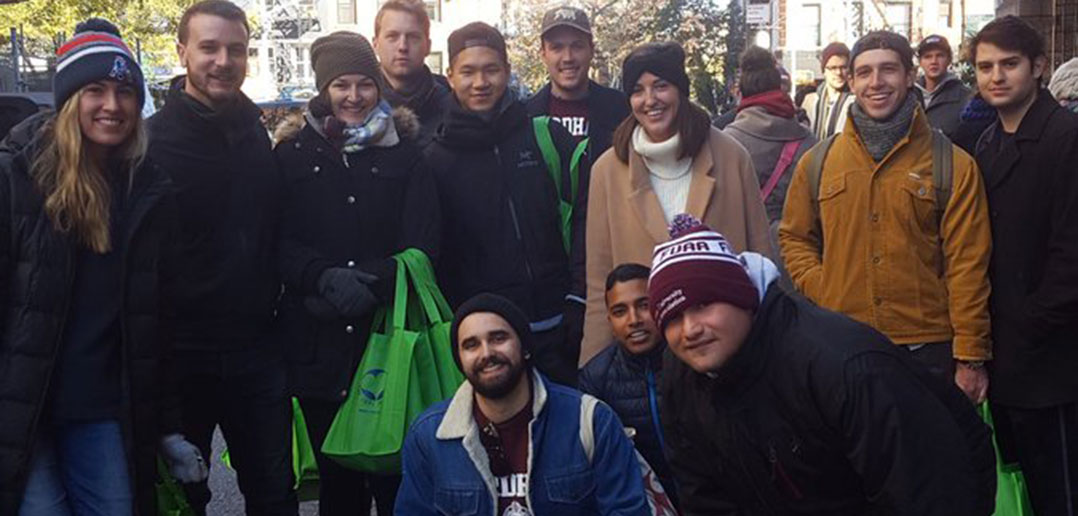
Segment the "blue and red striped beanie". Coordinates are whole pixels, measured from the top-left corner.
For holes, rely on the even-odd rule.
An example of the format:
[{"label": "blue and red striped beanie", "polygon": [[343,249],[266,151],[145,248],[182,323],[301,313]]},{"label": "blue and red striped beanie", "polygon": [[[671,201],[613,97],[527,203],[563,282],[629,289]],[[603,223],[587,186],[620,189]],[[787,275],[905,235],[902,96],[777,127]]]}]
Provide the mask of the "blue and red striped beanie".
[{"label": "blue and red striped beanie", "polygon": [[56,72],[53,80],[54,102],[56,109],[60,109],[71,96],[85,85],[95,81],[112,80],[129,84],[134,88],[138,97],[140,111],[145,100],[145,90],[143,74],[131,51],[123,41],[117,27],[108,21],[100,18],[90,18],[76,26],[75,33],[72,38],[62,45],[57,52]]}]

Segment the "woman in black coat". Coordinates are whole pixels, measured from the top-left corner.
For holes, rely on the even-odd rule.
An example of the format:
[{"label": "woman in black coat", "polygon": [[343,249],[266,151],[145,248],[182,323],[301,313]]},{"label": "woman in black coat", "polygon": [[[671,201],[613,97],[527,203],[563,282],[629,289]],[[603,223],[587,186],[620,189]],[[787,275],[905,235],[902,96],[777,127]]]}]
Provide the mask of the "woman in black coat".
[{"label": "woman in black coat", "polygon": [[0,405],[0,515],[155,514],[156,455],[161,453],[178,479],[189,482],[206,478],[206,468],[197,450],[179,434],[178,402],[169,383],[168,340],[160,324],[162,291],[170,283],[168,246],[176,219],[168,178],[144,158],[146,143],[140,113],[145,93],[141,71],[113,24],[94,18],[78,26],[75,36],[60,48],[54,85],[57,113],[37,114],[13,129],[0,148]]},{"label": "woman in black coat", "polygon": [[[311,60],[320,94],[309,103],[305,126],[295,135],[283,135],[275,151],[286,183],[280,257],[285,288],[278,314],[287,351],[291,392],[300,400],[314,449],[319,451],[335,415],[347,395],[349,385],[365,349],[375,306],[391,301],[396,268],[391,255],[413,246],[433,255],[437,246],[438,222],[437,199],[433,179],[414,140],[419,128],[414,114],[399,108],[394,112],[382,98],[381,72],[369,42],[357,33],[337,32],[317,40],[311,47]],[[320,477],[320,512],[325,515],[358,514],[376,498],[379,513],[391,514],[400,476],[370,476],[347,469],[316,451]]]}]

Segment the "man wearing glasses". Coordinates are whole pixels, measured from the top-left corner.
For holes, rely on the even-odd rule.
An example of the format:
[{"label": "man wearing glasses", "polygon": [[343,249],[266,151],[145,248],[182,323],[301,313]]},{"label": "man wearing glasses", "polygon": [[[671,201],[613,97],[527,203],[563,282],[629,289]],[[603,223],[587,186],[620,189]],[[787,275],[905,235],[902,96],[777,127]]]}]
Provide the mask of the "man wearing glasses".
[{"label": "man wearing glasses", "polygon": [[843,42],[832,42],[823,49],[820,61],[823,67],[824,79],[815,92],[806,95],[801,106],[805,111],[810,121],[810,126],[818,140],[822,140],[829,136],[842,131],[850,107],[855,101],[854,96],[850,93],[847,78],[850,50]]}]

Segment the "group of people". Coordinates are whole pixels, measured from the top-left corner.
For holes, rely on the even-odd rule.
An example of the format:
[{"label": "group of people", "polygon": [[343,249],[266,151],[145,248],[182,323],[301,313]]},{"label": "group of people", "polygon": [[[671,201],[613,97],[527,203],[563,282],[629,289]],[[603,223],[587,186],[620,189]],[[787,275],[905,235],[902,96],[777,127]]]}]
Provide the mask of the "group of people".
[{"label": "group of people", "polygon": [[[384,514],[828,514],[990,515],[995,505],[996,451],[1022,468],[1037,515],[1074,515],[1078,496],[1078,209],[1078,117],[1043,87],[1048,65],[1041,35],[1015,16],[992,20],[968,43],[977,81],[976,97],[950,73],[951,45],[939,35],[925,38],[915,51],[898,33],[870,32],[849,48],[834,42],[821,52],[824,80],[799,108],[772,53],[752,47],[741,56],[736,117],[720,131],[691,99],[683,47],[673,42],[642,43],[624,58],[619,91],[589,80],[594,34],[585,11],[564,5],[545,13],[538,52],[551,80],[528,100],[508,89],[511,67],[503,34],[485,23],[470,23],[449,35],[447,76],[429,71],[430,21],[421,1],[389,0],[380,4],[371,40],[347,31],[321,36],[310,48],[317,91],[297,125],[270,138],[257,106],[242,93],[251,29],[243,10],[226,0],[201,0],[179,20],[177,52],[186,74],[174,80],[161,111],[143,122],[144,77],[116,26],[92,17],[57,52],[54,111],[27,118],[0,143],[0,513],[15,515],[156,514],[155,485],[165,471],[182,484],[193,511],[203,514],[211,495],[206,480],[213,430],[220,426],[250,515],[296,515],[292,461],[292,397],[299,400],[319,468],[319,512],[327,515]],[[452,397],[417,417],[402,445],[402,474],[369,474],[347,468],[319,452],[365,350],[376,309],[394,299],[395,254],[411,247],[428,254],[452,307],[451,352],[466,380]],[[995,435],[974,409],[990,400]]]}]

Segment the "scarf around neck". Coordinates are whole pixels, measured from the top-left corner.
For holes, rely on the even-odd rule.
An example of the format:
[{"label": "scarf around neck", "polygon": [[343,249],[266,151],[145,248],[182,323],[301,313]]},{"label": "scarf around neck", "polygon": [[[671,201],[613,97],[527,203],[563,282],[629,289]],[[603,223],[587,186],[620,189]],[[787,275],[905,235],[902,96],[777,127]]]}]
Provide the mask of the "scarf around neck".
[{"label": "scarf around neck", "polygon": [[416,87],[410,92],[406,94],[397,91],[390,87],[388,79],[384,80],[385,88],[383,91],[383,97],[392,105],[398,106],[402,105],[416,112],[420,111],[430,98],[435,89],[435,84],[432,73],[426,65],[420,70]]},{"label": "scarf around neck", "polygon": [[758,106],[762,107],[769,113],[776,116],[784,118],[793,118],[796,113],[795,107],[789,96],[784,92],[780,90],[772,90],[743,98],[737,107],[738,112],[750,107]]},{"label": "scarf around neck", "polygon": [[380,100],[378,104],[373,108],[361,124],[347,124],[332,115],[325,116],[322,120],[321,125],[323,134],[343,152],[348,153],[359,152],[368,147],[391,147],[400,142],[392,118],[392,109],[385,100]]},{"label": "scarf around neck", "polygon": [[871,118],[861,109],[860,104],[855,103],[851,108],[850,112],[856,128],[867,150],[876,162],[882,160],[887,154],[907,133],[910,127],[918,101],[912,91],[908,92],[902,105],[886,119],[878,120]]}]

